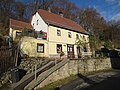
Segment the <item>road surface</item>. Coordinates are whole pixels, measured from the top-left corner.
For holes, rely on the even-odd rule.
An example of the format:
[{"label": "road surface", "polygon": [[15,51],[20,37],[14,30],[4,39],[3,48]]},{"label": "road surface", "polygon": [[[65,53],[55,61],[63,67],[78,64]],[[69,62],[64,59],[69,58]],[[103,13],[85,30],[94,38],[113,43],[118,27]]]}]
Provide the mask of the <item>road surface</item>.
[{"label": "road surface", "polygon": [[77,77],[77,79],[70,82],[60,87],[55,88],[54,90],[120,90],[120,70],[113,70],[109,72],[101,72],[94,75],[86,76],[88,77],[81,75],[80,74],[78,79]]},{"label": "road surface", "polygon": [[97,84],[87,88],[83,89],[80,90],[120,90],[120,71],[119,74],[112,77]]}]

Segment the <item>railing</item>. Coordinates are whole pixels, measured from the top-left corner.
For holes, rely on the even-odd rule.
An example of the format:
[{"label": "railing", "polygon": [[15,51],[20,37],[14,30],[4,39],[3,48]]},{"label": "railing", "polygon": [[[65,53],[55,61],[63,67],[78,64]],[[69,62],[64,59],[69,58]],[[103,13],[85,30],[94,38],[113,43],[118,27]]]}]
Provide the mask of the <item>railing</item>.
[{"label": "railing", "polygon": [[[18,82],[14,85],[13,83],[12,88],[14,90],[24,90],[24,87],[30,83],[31,82],[33,81],[31,80],[36,80],[39,75],[44,72],[45,72],[56,65],[61,62],[61,60],[59,61],[49,60],[49,62],[48,62],[42,66],[39,67],[39,63],[38,66],[36,63],[34,66],[34,70],[32,70],[32,73],[27,74]],[[39,62],[39,61],[38,60],[38,62]],[[41,62],[41,64],[42,64],[42,63]],[[45,76],[46,76],[46,75],[45,74]]]},{"label": "railing", "polygon": [[92,52],[82,52],[82,55],[87,56],[91,56],[92,54]]},{"label": "railing", "polygon": [[53,66],[47,70],[42,73],[32,81],[23,89],[26,90],[32,90],[33,89],[43,81],[50,75],[57,70],[63,66],[67,63],[69,62],[69,58],[68,60],[64,60]]},{"label": "railing", "polygon": [[15,66],[16,61],[17,57],[16,59],[17,51],[17,46],[12,48],[11,48],[4,46],[5,47],[1,47],[0,50],[0,75],[5,72],[10,68]]}]

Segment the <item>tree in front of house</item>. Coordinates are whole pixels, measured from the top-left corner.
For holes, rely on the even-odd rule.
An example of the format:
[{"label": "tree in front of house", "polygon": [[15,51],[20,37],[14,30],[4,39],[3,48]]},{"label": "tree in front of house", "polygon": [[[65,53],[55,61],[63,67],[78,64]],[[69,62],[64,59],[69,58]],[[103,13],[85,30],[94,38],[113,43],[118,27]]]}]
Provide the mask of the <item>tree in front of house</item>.
[{"label": "tree in front of house", "polygon": [[[79,49],[80,47],[80,52],[78,51],[80,55],[80,57],[84,57],[83,53],[84,51],[84,53],[90,51],[88,50],[89,48],[89,41],[87,41],[85,37],[80,35],[80,38],[75,42],[75,46],[76,44]],[[88,53],[86,53],[86,54],[87,54]],[[89,55],[88,54],[88,56],[89,56]]]}]

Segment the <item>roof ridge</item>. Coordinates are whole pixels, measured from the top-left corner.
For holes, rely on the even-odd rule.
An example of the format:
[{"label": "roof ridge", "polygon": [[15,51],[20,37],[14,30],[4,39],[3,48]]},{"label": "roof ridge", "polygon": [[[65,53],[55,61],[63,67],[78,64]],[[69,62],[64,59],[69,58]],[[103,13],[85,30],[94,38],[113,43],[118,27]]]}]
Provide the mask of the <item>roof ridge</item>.
[{"label": "roof ridge", "polygon": [[59,14],[56,14],[52,12],[50,12],[46,10],[42,9],[39,9],[36,11],[41,10],[42,10],[48,13],[53,14],[63,19],[66,19],[73,22],[78,25],[80,24],[78,24],[74,21],[70,19],[63,16],[62,18]]},{"label": "roof ridge", "polygon": [[48,12],[48,11],[42,9],[38,9],[37,11],[38,13],[45,22],[52,25],[56,25],[56,26],[69,29],[75,31],[87,34],[85,30],[86,29],[84,29],[78,24],[74,21],[70,19],[63,17],[62,17],[59,15],[52,12]]}]

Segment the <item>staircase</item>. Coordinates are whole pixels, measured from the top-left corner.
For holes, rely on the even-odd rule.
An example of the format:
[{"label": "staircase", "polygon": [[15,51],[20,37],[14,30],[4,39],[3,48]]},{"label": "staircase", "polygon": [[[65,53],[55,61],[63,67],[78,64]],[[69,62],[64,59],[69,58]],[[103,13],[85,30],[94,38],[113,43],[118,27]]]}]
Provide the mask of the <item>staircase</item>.
[{"label": "staircase", "polygon": [[32,80],[24,89],[25,90],[32,90],[42,82],[50,75],[57,70],[63,66],[70,61],[68,60],[64,60],[60,62],[54,66],[45,71],[38,76],[36,80]]},{"label": "staircase", "polygon": [[[11,86],[12,90],[23,90],[25,86],[29,84],[33,79],[34,81],[35,76],[35,72],[28,74],[23,77],[19,82],[15,83],[14,82]],[[37,76],[44,72],[55,65],[55,61],[50,61],[50,62],[40,68],[36,70],[36,76]]]}]

